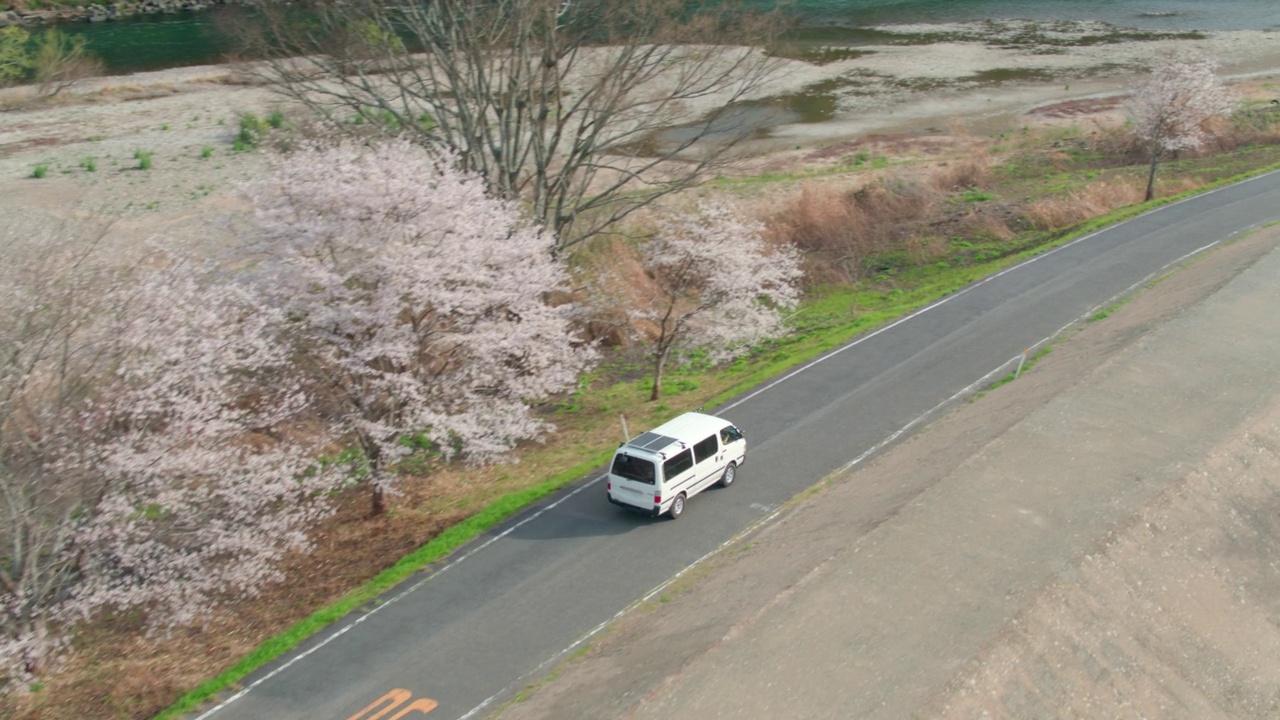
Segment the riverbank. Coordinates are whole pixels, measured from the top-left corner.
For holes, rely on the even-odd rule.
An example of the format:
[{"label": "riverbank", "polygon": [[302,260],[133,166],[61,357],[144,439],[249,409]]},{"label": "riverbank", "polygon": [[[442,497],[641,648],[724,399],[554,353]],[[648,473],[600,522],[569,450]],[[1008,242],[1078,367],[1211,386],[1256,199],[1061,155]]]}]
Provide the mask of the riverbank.
[{"label": "riverbank", "polygon": [[[1196,48],[1221,62],[1220,75],[1242,81],[1280,72],[1280,35],[1267,31],[1236,31],[1167,36],[1152,35],[1130,41],[1114,27],[1091,22],[1063,22],[1049,26],[1029,21],[897,26],[879,28],[903,38],[903,44],[876,45],[849,59],[794,69],[790,82],[803,89],[793,91],[808,99],[825,92],[834,102],[834,111],[820,122],[787,122],[770,133],[775,147],[881,132],[935,132],[955,119],[975,134],[993,134],[1023,127],[1037,107],[1061,102],[1112,97],[1135,85],[1157,57],[1180,49]],[[921,38],[934,38],[938,41],[919,45]]]},{"label": "riverbank", "polygon": [[36,8],[15,6],[7,10],[0,10],[0,28],[11,25],[28,26],[40,26],[55,23],[82,22],[110,22],[140,15],[165,15],[201,11],[224,5],[235,4],[236,0],[144,0],[140,2],[99,3],[95,2],[53,4],[47,7],[42,3]]},{"label": "riverbank", "polygon": [[[993,135],[1031,126],[1070,123],[1088,125],[1123,122],[1115,99],[1140,79],[1142,71],[1160,54],[1193,46],[1220,60],[1222,74],[1235,80],[1245,98],[1280,98],[1280,46],[1274,33],[1259,31],[1218,32],[1191,39],[1153,39],[1072,45],[1098,35],[1097,23],[1060,24],[1051,33],[1032,23],[1002,24],[998,31],[989,24],[900,27],[903,37],[942,37],[933,44],[889,45],[841,55],[829,62],[785,59],[776,78],[753,97],[753,106],[772,122],[747,148],[750,156],[739,169],[744,174],[800,171],[814,164],[824,148],[876,135],[924,135],[943,143],[950,134]],[[122,226],[137,234],[171,233],[209,245],[232,241],[236,223],[244,220],[237,187],[259,173],[270,152],[236,152],[234,142],[240,115],[278,112],[290,122],[304,121],[303,112],[258,82],[244,65],[207,65],[85,80],[51,100],[36,100],[30,87],[0,89],[0,205],[9,218],[31,216],[38,227],[68,220]],[[807,115],[792,108],[817,105],[825,110]],[[149,168],[139,168],[139,154],[149,156]]]}]

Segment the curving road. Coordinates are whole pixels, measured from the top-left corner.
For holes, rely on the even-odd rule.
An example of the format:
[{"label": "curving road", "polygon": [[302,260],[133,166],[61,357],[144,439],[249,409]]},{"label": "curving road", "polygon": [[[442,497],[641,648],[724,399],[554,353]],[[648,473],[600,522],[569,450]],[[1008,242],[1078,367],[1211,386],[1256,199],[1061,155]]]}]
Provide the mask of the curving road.
[{"label": "curving road", "polygon": [[984,378],[1009,371],[1020,355],[1171,265],[1246,230],[1280,218],[1280,173],[1273,173],[1165,207],[1074,242],[981,281],[886,328],[844,346],[715,410],[748,431],[749,460],[732,489],[710,491],[694,499],[679,523],[640,518],[607,504],[599,477],[587,479],[480,538],[445,563],[393,590],[376,606],[359,611],[247,679],[242,690],[191,716],[203,720],[404,720],[429,715],[431,720],[478,718],[509,697],[618,614],[742,532],[773,518],[779,505],[834,470],[857,462],[918,424]]}]

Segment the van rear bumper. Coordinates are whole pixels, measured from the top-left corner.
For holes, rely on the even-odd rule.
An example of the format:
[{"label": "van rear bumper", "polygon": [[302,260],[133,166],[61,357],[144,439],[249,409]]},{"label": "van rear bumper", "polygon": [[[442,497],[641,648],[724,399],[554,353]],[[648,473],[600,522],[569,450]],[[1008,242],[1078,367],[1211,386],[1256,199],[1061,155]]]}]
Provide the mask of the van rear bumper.
[{"label": "van rear bumper", "polygon": [[646,507],[641,507],[615,499],[611,493],[607,493],[607,497],[610,503],[634,512],[651,517],[656,517],[662,514],[661,506],[657,507],[652,506]]}]

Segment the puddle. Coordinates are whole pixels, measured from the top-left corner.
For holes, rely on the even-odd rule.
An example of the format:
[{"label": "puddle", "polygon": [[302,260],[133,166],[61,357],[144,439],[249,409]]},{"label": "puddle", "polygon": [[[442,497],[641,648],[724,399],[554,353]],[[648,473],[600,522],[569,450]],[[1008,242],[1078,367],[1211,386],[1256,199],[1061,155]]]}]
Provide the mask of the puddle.
[{"label": "puddle", "polygon": [[674,127],[658,133],[656,139],[637,148],[637,152],[644,155],[670,152],[678,147],[695,142],[706,142],[715,143],[734,140],[767,138],[772,127],[800,121],[801,114],[784,104],[777,103],[775,99],[765,101],[737,103],[726,108],[708,120],[688,125]]},{"label": "puddle", "polygon": [[815,83],[798,92],[755,101],[740,102],[730,106],[716,116],[698,123],[675,127],[659,133],[651,139],[628,148],[628,154],[651,156],[672,151],[677,147],[696,141],[722,142],[727,140],[760,139],[768,138],[773,128],[784,124],[802,124],[826,122],[834,118],[837,110],[837,91],[863,84],[861,80],[841,77]]},{"label": "puddle", "polygon": [[997,85],[1014,82],[1047,82],[1055,80],[1056,76],[1052,71],[1040,68],[994,68],[981,71],[972,75],[959,78],[957,82],[972,82],[984,85]]},{"label": "puddle", "polygon": [[798,60],[820,66],[842,61],[858,59],[876,53],[872,50],[849,47],[807,43],[793,43],[770,52],[771,56]]}]

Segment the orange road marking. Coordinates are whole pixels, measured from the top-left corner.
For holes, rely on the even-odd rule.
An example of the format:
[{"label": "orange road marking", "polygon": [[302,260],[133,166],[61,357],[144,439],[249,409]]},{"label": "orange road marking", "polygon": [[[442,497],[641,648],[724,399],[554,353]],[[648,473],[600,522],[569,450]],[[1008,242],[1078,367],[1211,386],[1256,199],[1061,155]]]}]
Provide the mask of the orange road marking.
[{"label": "orange road marking", "polygon": [[[372,702],[357,714],[351,716],[346,720],[378,720],[406,702],[413,694],[405,689],[397,688]],[[412,710],[420,710],[424,716],[439,704],[429,698],[423,698],[398,712],[389,720],[397,720],[407,715]],[[369,715],[376,710],[376,715]]]},{"label": "orange road marking", "polygon": [[424,715],[430,712],[439,705],[435,700],[427,698],[420,698],[403,710],[392,717],[390,720],[400,720],[405,717],[411,712],[416,711]]}]

